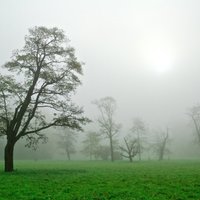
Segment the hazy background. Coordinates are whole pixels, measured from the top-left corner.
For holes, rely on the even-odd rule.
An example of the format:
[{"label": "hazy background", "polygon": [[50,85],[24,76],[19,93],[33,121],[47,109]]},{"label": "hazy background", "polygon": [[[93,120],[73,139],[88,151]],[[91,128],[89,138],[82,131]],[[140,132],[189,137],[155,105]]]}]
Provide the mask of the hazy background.
[{"label": "hazy background", "polygon": [[[149,128],[149,134],[153,134],[156,129],[164,129],[167,125],[176,147],[175,155],[186,155],[189,157],[194,155],[193,150],[189,147],[193,146],[194,137],[189,117],[186,115],[187,109],[200,101],[200,80],[199,76],[200,72],[200,58],[199,54],[200,40],[200,0],[92,0],[20,0],[16,1],[12,0],[0,0],[0,66],[9,60],[13,50],[22,48],[24,41],[24,37],[28,32],[28,28],[36,26],[44,26],[51,27],[55,26],[64,30],[71,41],[70,43],[76,50],[76,54],[79,60],[85,63],[83,68],[84,72],[82,79],[83,85],[77,89],[77,93],[74,99],[79,105],[84,106],[85,114],[93,120],[97,117],[97,109],[91,103],[92,100],[101,98],[107,96],[112,96],[117,102],[117,109],[116,118],[118,122],[122,123],[123,127],[121,131],[121,135],[127,133],[131,127],[132,121],[134,117],[141,117],[146,123]],[[91,125],[85,129],[91,129],[95,125]],[[183,153],[183,146],[187,151]]]}]

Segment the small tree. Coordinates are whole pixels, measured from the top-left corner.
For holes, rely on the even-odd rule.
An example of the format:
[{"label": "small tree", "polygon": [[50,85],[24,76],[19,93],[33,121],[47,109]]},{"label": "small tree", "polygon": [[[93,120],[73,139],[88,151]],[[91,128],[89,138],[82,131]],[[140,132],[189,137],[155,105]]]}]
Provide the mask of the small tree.
[{"label": "small tree", "polygon": [[[6,135],[7,141],[5,148],[5,171],[9,172],[13,171],[13,157],[14,147],[17,141],[23,137],[27,138],[29,145],[33,145],[37,144],[39,140],[44,139],[45,137],[42,131],[54,126],[65,126],[73,129],[82,130],[81,126],[90,120],[82,116],[84,110],[74,105],[71,101],[71,95],[81,83],[78,76],[82,74],[82,68],[81,63],[77,61],[74,53],[74,49],[68,45],[66,37],[63,31],[57,28],[36,27],[29,30],[29,34],[25,38],[25,45],[22,49],[15,52],[11,61],[7,63],[3,66],[13,74],[11,75],[0,75],[0,134]],[[45,117],[47,113],[54,113],[54,116]],[[15,79],[17,74],[20,78],[20,82]]]},{"label": "small tree", "polygon": [[134,157],[136,156],[139,151],[137,139],[130,138],[130,136],[128,137],[124,137],[124,141],[125,145],[121,146],[120,145],[120,149],[122,152],[122,156],[129,159],[130,162],[132,162]]},{"label": "small tree", "polygon": [[115,100],[111,97],[106,97],[104,98],[103,98],[98,101],[94,101],[94,104],[97,105],[98,108],[100,113],[98,120],[98,122],[100,126],[100,132],[104,135],[109,139],[110,147],[111,162],[112,161],[114,161],[114,146],[113,142],[116,136],[119,131],[120,127],[120,125],[115,122],[114,118],[114,114],[116,110],[116,104]]},{"label": "small tree", "polygon": [[68,160],[71,160],[71,154],[77,153],[76,152],[75,144],[76,140],[77,134],[73,131],[68,128],[63,130],[63,134],[62,132],[59,136],[60,141],[59,139],[58,143],[58,147],[62,149],[62,151],[63,149],[66,155]]},{"label": "small tree", "polygon": [[164,159],[164,155],[167,154],[171,153],[170,152],[169,149],[167,145],[168,145],[170,141],[169,134],[169,130],[167,127],[166,132],[162,132],[158,135],[157,136],[157,140],[155,144],[153,145],[155,153],[158,155],[158,160],[162,160]]},{"label": "small tree", "polygon": [[133,127],[131,128],[132,132],[136,134],[137,140],[136,140],[138,147],[138,155],[140,161],[141,159],[141,155],[144,148],[143,143],[144,139],[143,135],[144,135],[146,129],[145,126],[144,122],[140,119],[139,118],[135,118],[133,122]]},{"label": "small tree", "polygon": [[200,105],[195,105],[197,106],[193,106],[189,111],[188,114],[192,120],[192,122],[193,122],[196,134],[198,143],[200,144]]},{"label": "small tree", "polygon": [[87,133],[85,139],[83,141],[83,147],[82,151],[87,157],[88,155],[91,161],[94,157],[96,159],[98,156],[98,150],[100,147],[100,135],[98,133],[91,131]]}]

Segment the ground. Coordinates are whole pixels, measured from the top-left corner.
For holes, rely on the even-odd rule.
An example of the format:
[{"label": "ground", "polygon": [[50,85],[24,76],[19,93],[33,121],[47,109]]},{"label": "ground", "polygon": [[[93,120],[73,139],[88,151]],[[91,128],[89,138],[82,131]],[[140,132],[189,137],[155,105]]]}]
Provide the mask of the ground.
[{"label": "ground", "polygon": [[16,171],[13,173],[7,173],[3,172],[3,162],[0,162],[0,200],[94,200],[105,200],[109,199],[124,200],[183,200],[196,200],[200,199],[200,161],[166,161],[162,162],[156,161],[146,161],[129,163],[127,162],[114,162],[114,163],[98,161],[73,161],[69,162],[65,161],[15,161],[15,167]]}]

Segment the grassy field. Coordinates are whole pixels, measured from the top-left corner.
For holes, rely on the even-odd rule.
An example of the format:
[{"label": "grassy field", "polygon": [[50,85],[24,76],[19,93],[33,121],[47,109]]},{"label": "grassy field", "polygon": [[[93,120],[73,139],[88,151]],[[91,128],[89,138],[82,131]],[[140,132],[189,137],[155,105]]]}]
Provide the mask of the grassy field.
[{"label": "grassy field", "polygon": [[41,161],[37,162],[27,161],[16,161],[15,164],[16,172],[9,174],[3,172],[3,163],[0,161],[0,200],[79,200],[90,200],[94,199],[96,200],[117,199],[132,200],[136,199],[141,200],[161,200],[166,199],[179,200],[183,199],[188,200],[196,200],[200,199],[200,161],[166,161],[162,162],[154,161],[149,162],[145,161],[141,162],[136,162],[131,164],[127,162],[117,162],[113,163],[97,161],[98,162],[76,161],[69,162],[63,161]]}]

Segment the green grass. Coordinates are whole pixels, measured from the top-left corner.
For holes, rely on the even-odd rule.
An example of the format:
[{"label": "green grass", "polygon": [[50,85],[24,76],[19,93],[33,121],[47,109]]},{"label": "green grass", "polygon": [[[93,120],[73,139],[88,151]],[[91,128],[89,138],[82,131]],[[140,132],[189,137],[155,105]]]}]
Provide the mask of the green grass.
[{"label": "green grass", "polygon": [[127,162],[117,162],[113,163],[100,161],[96,162],[78,161],[67,162],[63,161],[43,161],[38,162],[24,161],[16,161],[15,164],[16,171],[10,174],[3,172],[3,163],[0,161],[0,200],[79,200],[93,200],[91,199],[100,200],[112,199],[135,200],[165,200],[183,200],[196,200],[200,199],[200,161],[167,161],[161,162],[155,161],[147,162],[136,162],[131,164]]}]

